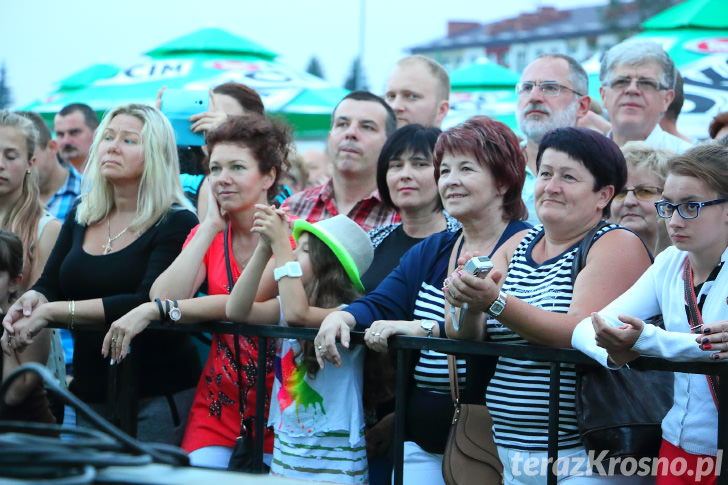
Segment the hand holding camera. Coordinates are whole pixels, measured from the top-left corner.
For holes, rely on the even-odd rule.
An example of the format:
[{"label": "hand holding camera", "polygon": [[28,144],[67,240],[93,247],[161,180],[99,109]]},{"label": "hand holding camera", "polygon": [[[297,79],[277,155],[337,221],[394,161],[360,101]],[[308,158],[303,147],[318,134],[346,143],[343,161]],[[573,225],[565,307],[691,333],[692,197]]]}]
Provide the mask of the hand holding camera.
[{"label": "hand holding camera", "polygon": [[463,269],[467,272],[477,277],[481,278],[485,278],[490,271],[493,267],[493,264],[488,256],[476,256],[468,260]]}]

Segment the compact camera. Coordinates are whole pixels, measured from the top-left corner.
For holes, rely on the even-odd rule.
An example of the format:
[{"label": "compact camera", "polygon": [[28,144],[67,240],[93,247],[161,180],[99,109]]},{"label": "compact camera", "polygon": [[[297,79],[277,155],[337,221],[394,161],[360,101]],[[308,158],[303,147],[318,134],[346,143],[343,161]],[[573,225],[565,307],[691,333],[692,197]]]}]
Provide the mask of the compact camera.
[{"label": "compact camera", "polygon": [[161,112],[166,115],[172,125],[175,135],[177,146],[201,146],[205,144],[204,134],[192,132],[190,128],[192,124],[189,119],[192,115],[207,111],[209,108],[209,91],[198,89],[167,89],[162,93]]},{"label": "compact camera", "polygon": [[484,278],[494,266],[488,256],[477,256],[472,258],[465,264],[464,269],[467,272],[477,277]]}]

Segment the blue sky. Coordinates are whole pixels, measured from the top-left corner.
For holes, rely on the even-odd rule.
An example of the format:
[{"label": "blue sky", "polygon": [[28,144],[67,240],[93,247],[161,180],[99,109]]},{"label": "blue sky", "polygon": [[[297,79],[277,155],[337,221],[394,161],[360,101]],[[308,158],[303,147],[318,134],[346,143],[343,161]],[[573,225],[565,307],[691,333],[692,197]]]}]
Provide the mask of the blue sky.
[{"label": "blue sky", "polygon": [[55,82],[94,63],[105,62],[125,67],[139,60],[145,51],[202,27],[216,26],[253,40],[280,54],[279,60],[302,70],[313,55],[318,56],[328,80],[336,84],[343,84],[353,59],[359,50],[362,1],[364,5],[364,63],[371,90],[381,93],[390,68],[412,46],[444,36],[448,20],[491,21],[535,10],[539,5],[563,8],[606,3],[606,0],[513,0],[505,3],[480,0],[287,0],[209,0],[205,2],[181,0],[127,0],[116,2],[100,0],[0,0],[0,61],[6,64],[9,85],[15,100],[14,107],[18,108],[51,91]]}]

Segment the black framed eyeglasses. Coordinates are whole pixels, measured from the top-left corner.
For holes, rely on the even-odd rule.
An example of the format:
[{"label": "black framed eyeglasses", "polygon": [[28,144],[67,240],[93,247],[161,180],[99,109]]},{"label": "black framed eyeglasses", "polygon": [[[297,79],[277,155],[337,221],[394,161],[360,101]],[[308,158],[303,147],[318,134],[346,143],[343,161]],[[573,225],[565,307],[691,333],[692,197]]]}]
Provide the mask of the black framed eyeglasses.
[{"label": "black framed eyeglasses", "polygon": [[582,96],[582,94],[568,87],[554,81],[545,81],[538,83],[530,81],[525,81],[517,83],[515,89],[517,95],[522,96],[527,96],[531,94],[535,88],[538,88],[544,97],[558,97],[561,93],[562,89],[568,90],[579,96]]},{"label": "black framed eyeglasses", "polygon": [[672,217],[676,209],[679,215],[684,219],[694,219],[698,217],[702,207],[721,204],[727,202],[728,200],[724,198],[714,199],[714,200],[698,202],[686,202],[675,204],[663,200],[655,203],[655,206],[657,210],[657,215],[662,218],[668,219]]},{"label": "black framed eyeglasses", "polygon": [[665,90],[669,89],[668,87],[663,85],[658,81],[653,79],[646,78],[618,77],[611,80],[607,85],[614,90],[622,90],[626,89],[635,81],[638,90],[645,92],[655,92],[661,90]]},{"label": "black framed eyeglasses", "polygon": [[635,198],[642,201],[650,201],[655,197],[661,194],[663,189],[659,187],[643,185],[639,185],[631,188],[626,187],[614,196],[615,200],[624,200],[629,192],[633,192]]}]

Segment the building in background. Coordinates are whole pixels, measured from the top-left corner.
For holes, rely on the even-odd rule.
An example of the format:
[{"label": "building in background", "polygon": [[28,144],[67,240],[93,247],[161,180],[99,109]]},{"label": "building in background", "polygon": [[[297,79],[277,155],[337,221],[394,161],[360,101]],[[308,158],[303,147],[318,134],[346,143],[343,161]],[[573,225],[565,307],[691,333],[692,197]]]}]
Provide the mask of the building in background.
[{"label": "building in background", "polygon": [[409,52],[431,57],[449,70],[470,64],[485,57],[516,72],[521,72],[527,64],[541,54],[555,52],[567,54],[580,61],[584,61],[641,30],[640,24],[646,19],[660,11],[679,2],[675,0],[648,1],[640,0],[629,3],[611,2],[607,5],[583,7],[564,10],[543,6],[533,13],[522,13],[516,17],[485,24],[463,21],[448,21],[448,32],[446,37],[424,44],[412,47]]}]

